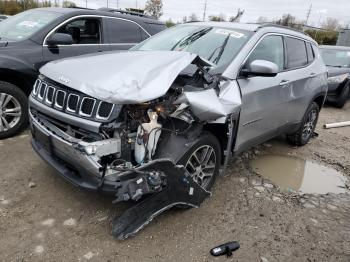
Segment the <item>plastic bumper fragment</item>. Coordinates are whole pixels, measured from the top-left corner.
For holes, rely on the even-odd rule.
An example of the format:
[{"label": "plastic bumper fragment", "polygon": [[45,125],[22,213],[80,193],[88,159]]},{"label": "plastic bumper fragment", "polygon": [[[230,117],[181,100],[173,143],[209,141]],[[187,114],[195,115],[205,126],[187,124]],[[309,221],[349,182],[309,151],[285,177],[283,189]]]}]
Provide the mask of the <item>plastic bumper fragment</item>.
[{"label": "plastic bumper fragment", "polygon": [[164,173],[166,176],[166,185],[161,192],[153,194],[134,206],[127,210],[119,217],[114,218],[112,225],[112,234],[118,239],[122,240],[134,235],[161,213],[177,205],[183,205],[191,207],[199,207],[206,197],[210,196],[212,194],[194,182],[183,167],[177,166],[170,160],[165,160],[163,161],[155,161],[148,165],[137,170],[148,171],[155,171]]}]

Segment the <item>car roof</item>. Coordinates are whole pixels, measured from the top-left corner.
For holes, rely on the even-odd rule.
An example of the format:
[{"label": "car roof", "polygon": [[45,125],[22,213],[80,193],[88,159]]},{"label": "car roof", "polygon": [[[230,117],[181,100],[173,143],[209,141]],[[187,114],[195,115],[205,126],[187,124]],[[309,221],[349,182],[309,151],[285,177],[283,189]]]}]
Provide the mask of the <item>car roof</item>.
[{"label": "car roof", "polygon": [[233,29],[239,29],[249,31],[257,31],[255,30],[259,27],[255,24],[242,23],[226,22],[189,22],[184,24],[188,25],[186,24],[192,24],[201,26],[216,27],[221,27]]},{"label": "car roof", "polygon": [[350,51],[350,47],[344,46],[340,46],[324,45],[323,45],[318,46],[322,49],[337,50]]},{"label": "car roof", "polygon": [[185,24],[195,24],[203,26],[214,26],[227,28],[232,29],[246,30],[247,31],[256,32],[262,29],[265,29],[265,31],[272,32],[281,33],[285,33],[299,37],[303,38],[308,41],[316,43],[309,35],[303,32],[296,29],[291,28],[279,25],[268,23],[261,24],[257,23],[246,23],[224,22],[189,22]]},{"label": "car roof", "polygon": [[135,21],[141,21],[146,23],[155,24],[164,24],[164,23],[158,20],[151,18],[136,16],[138,15],[120,13],[116,12],[111,12],[99,10],[90,9],[78,8],[63,8],[50,7],[46,8],[38,8],[33,10],[45,11],[54,12],[63,14],[78,15],[96,15],[107,16],[112,17],[123,18]]}]

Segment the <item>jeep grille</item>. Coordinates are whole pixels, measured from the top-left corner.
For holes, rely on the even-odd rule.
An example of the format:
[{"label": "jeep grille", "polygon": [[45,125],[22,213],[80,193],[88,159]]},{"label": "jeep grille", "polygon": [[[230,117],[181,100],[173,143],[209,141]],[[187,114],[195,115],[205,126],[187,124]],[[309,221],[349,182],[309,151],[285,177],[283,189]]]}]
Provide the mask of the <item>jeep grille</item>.
[{"label": "jeep grille", "polygon": [[113,104],[102,101],[88,96],[66,87],[55,85],[40,79],[35,82],[32,94],[32,96],[39,101],[57,110],[64,111],[67,113],[99,121],[105,120],[109,120],[109,119],[114,111],[120,111],[121,107],[117,107]]}]

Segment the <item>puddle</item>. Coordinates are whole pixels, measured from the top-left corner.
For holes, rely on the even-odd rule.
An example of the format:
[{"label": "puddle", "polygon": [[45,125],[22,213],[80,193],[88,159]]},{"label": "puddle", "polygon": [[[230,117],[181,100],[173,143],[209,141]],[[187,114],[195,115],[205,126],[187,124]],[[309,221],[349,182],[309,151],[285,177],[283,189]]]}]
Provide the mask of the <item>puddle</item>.
[{"label": "puddle", "polygon": [[336,170],[316,163],[300,159],[285,156],[271,155],[267,155],[259,157],[259,158],[251,161],[251,166],[253,170],[274,183],[281,188],[282,191],[288,192],[292,190],[303,194],[307,193],[312,194],[341,193],[347,192],[346,186],[347,180],[343,175]]}]

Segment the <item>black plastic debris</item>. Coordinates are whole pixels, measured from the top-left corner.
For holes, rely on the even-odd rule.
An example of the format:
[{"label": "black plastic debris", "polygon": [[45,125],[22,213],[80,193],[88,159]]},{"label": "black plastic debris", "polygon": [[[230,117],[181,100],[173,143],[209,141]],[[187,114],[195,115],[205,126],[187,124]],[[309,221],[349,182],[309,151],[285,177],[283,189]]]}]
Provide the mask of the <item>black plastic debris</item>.
[{"label": "black plastic debris", "polygon": [[138,170],[144,172],[158,172],[166,174],[166,185],[160,192],[148,196],[144,200],[127,210],[119,217],[114,218],[112,225],[112,235],[121,240],[125,239],[130,236],[134,235],[157,216],[163,212],[177,205],[186,205],[190,207],[198,207],[211,193],[207,191],[194,182],[183,167],[175,166],[173,162],[169,160],[162,161],[157,161]]},{"label": "black plastic debris", "polygon": [[210,254],[213,256],[218,256],[227,255],[227,257],[228,257],[232,256],[232,252],[233,252],[240,248],[240,246],[239,242],[235,241],[231,242],[229,242],[216,247],[210,250]]}]

